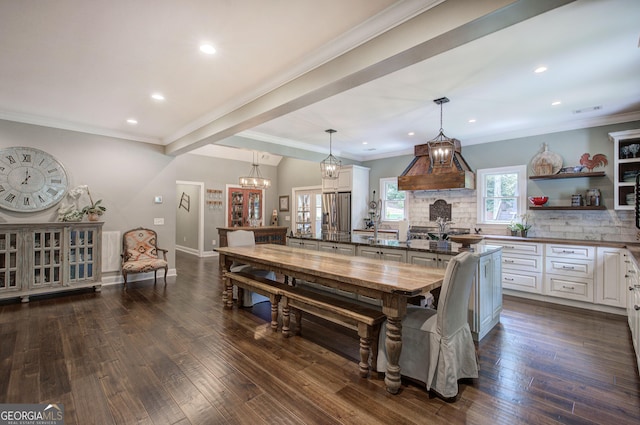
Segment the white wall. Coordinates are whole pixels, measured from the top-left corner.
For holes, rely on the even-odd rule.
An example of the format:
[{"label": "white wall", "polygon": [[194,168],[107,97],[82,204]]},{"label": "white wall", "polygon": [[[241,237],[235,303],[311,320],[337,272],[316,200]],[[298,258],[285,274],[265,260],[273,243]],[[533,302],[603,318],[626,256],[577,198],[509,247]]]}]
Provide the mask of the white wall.
[{"label": "white wall", "polygon": [[[101,199],[107,211],[101,218],[105,223],[103,229],[124,231],[141,226],[157,230],[160,247],[168,249],[170,267],[175,268],[175,223],[176,219],[174,205],[176,175],[175,158],[163,154],[160,146],[70,131],[0,120],[0,147],[28,146],[43,150],[55,156],[64,166],[69,176],[71,188],[83,184],[88,184],[94,200]],[[0,222],[10,223],[29,222],[56,222],[57,206],[42,212],[32,213],[18,213],[0,210]],[[154,204],[154,198],[157,194],[163,196],[164,204]],[[154,218],[164,218],[164,226],[154,226]]]}]

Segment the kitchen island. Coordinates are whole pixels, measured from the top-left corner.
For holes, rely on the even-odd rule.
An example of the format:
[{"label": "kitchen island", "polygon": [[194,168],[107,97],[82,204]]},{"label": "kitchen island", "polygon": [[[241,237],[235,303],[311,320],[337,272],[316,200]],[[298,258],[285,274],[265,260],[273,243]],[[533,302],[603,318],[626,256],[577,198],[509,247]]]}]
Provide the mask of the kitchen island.
[{"label": "kitchen island", "polygon": [[[410,264],[419,267],[445,269],[450,258],[460,253],[463,249],[461,244],[445,241],[439,243],[435,241],[421,240],[411,240],[403,243],[397,240],[383,240],[373,241],[370,237],[352,235],[349,240],[337,242],[311,238],[287,237],[289,246],[312,250],[339,253],[343,255],[356,255],[386,262],[391,261]],[[479,264],[469,302],[469,323],[474,340],[479,341],[494,327],[499,323],[502,309],[502,247],[484,243],[473,245],[471,251],[479,257]],[[367,301],[366,297],[357,297],[363,301]]]}]

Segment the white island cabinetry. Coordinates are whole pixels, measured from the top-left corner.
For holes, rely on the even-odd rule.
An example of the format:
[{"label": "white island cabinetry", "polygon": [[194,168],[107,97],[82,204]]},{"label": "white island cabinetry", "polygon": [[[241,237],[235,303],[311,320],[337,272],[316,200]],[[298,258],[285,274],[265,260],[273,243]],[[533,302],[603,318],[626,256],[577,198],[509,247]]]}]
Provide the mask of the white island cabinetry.
[{"label": "white island cabinetry", "polygon": [[386,248],[374,245],[370,246],[366,246],[358,246],[356,250],[358,255],[363,257],[383,260],[388,261],[393,261],[405,263],[407,258],[406,251],[402,249]]},{"label": "white island cabinetry", "polygon": [[480,254],[477,272],[474,278],[474,283],[469,302],[469,323],[473,338],[477,341],[481,340],[500,320],[500,315],[502,308],[501,261],[501,251],[495,251],[487,254]]}]

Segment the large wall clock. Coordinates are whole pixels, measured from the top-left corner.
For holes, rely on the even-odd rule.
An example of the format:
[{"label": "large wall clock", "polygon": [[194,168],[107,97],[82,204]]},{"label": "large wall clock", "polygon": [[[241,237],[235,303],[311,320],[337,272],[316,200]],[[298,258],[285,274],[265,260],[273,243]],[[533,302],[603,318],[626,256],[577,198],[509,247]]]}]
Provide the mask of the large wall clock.
[{"label": "large wall clock", "polygon": [[19,212],[31,212],[40,211],[52,207],[62,200],[68,188],[68,177],[62,164],[51,155],[38,149],[27,147],[12,147],[0,149],[0,207],[7,210]]}]

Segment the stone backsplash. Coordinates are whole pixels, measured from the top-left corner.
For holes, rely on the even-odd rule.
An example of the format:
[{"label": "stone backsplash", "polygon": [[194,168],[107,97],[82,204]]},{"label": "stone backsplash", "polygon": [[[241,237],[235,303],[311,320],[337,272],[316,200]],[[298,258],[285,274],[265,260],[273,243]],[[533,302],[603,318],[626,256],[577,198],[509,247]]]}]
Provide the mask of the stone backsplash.
[{"label": "stone backsplash", "polygon": [[[591,210],[581,211],[577,210],[561,211],[556,210],[536,211],[529,211],[530,217],[529,222],[532,226],[529,232],[529,236],[549,238],[571,239],[616,242],[638,242],[638,231],[635,227],[633,211],[608,210]],[[470,228],[473,233],[474,228],[482,228],[481,233],[505,235],[510,234],[505,226],[489,226],[477,223],[477,194],[475,190],[443,190],[441,191],[422,191],[408,192],[409,210],[409,221],[410,225],[427,226],[434,226],[434,222],[429,221],[429,206],[441,198],[452,205],[452,217],[453,227]],[[392,223],[387,223],[385,227],[398,228]],[[613,199],[607,200],[609,204],[613,204]]]}]

